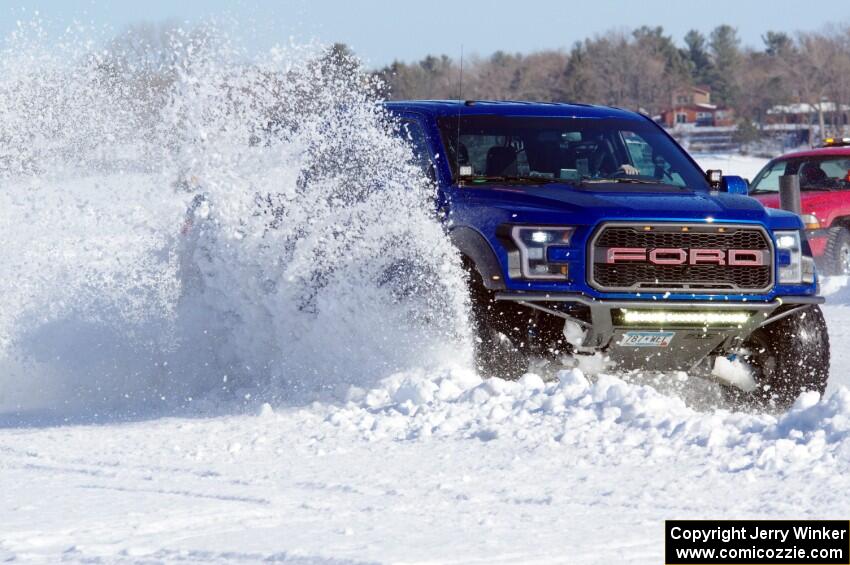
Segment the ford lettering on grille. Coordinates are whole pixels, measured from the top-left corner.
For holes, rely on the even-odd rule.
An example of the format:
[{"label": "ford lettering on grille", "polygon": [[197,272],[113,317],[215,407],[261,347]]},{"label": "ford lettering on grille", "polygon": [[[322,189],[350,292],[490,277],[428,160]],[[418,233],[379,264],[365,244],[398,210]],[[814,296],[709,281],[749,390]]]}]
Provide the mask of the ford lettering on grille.
[{"label": "ford lettering on grille", "polygon": [[612,264],[627,262],[648,262],[658,265],[709,264],[754,267],[759,267],[767,264],[766,256],[767,252],[762,250],[734,249],[730,250],[708,249],[658,248],[654,249],[638,248],[609,248],[606,253],[607,263]]},{"label": "ford lettering on grille", "polygon": [[708,291],[722,291],[727,290],[763,292],[773,285],[773,251],[769,236],[761,228],[721,225],[696,225],[686,224],[640,225],[607,224],[598,229],[589,246],[589,281],[596,289],[610,291],[652,290],[678,292],[699,290]]}]

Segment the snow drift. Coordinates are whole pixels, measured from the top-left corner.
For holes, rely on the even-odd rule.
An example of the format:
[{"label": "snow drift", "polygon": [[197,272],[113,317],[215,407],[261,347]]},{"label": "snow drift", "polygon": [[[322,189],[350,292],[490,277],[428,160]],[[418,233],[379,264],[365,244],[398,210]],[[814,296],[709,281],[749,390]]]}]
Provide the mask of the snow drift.
[{"label": "snow drift", "polygon": [[384,380],[380,386],[368,391],[354,391],[346,405],[325,407],[325,420],[345,434],[354,433],[369,441],[392,440],[414,441],[459,437],[489,441],[499,438],[521,440],[529,450],[541,445],[559,444],[581,453],[618,457],[640,456],[650,460],[662,460],[674,452],[695,451],[703,458],[707,450],[718,471],[735,473],[754,468],[786,473],[803,470],[827,473],[848,454],[850,446],[850,392],[844,387],[821,402],[817,392],[802,393],[793,407],[783,414],[745,414],[722,409],[702,412],[687,405],[681,398],[659,393],[656,388],[606,374],[589,380],[580,369],[562,370],[555,381],[546,382],[532,373],[515,382],[492,379],[483,382],[463,373],[450,372],[426,378],[416,373],[400,373]]}]

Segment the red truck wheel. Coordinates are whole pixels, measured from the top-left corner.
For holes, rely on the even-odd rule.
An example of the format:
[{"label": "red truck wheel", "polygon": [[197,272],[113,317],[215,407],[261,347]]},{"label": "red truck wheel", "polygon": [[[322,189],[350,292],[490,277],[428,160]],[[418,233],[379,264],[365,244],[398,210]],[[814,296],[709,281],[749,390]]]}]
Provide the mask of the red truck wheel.
[{"label": "red truck wheel", "polygon": [[834,227],[830,228],[824,256],[825,275],[850,275],[850,231],[843,227]]}]

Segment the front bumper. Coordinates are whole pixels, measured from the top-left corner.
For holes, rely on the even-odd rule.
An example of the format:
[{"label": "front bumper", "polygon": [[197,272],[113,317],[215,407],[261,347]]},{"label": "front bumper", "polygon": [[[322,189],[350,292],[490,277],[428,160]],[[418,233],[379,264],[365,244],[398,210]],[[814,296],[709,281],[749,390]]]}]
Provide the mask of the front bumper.
[{"label": "front bumper", "polygon": [[[496,300],[510,301],[577,323],[584,331],[583,342],[575,347],[578,353],[604,352],[620,370],[669,371],[673,370],[696,371],[712,356],[734,351],[759,327],[769,324],[808,306],[823,303],[824,299],[818,296],[786,296],[767,302],[717,302],[656,300],[652,301],[618,300],[601,300],[574,294],[540,293],[496,293]],[[666,325],[625,323],[620,314],[623,310],[642,311],[698,312],[746,312],[751,314],[744,323],[733,325],[710,325],[682,322]],[[624,344],[627,333],[635,332],[662,333],[669,334],[662,347],[638,347]],[[583,306],[584,316],[579,318],[569,309],[561,308],[566,304]]]}]

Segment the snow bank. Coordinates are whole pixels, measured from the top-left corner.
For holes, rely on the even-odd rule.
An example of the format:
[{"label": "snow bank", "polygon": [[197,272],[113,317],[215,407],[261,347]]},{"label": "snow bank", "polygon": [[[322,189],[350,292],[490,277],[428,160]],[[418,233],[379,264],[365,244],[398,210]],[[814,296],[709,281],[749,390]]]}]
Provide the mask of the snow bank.
[{"label": "snow bank", "polygon": [[674,452],[694,451],[696,456],[710,459],[720,471],[735,472],[751,468],[768,469],[783,473],[814,466],[826,472],[850,452],[850,392],[844,387],[821,401],[817,393],[804,393],[789,411],[781,415],[735,413],[725,410],[698,411],[688,407],[680,397],[662,395],[652,386],[627,382],[615,376],[603,375],[591,382],[579,369],[559,372],[557,382],[544,383],[537,375],[529,374],[516,382],[491,379],[483,382],[461,371],[448,372],[433,379],[420,374],[398,374],[384,381],[381,386],[368,392],[356,391],[345,406],[325,407],[325,420],[345,434],[354,432],[366,440],[426,441],[430,438],[467,438],[487,441],[505,438],[519,439],[530,449],[540,445],[562,444],[596,458],[613,452],[660,461]]}]

